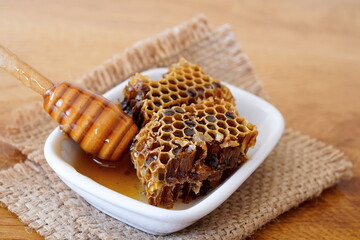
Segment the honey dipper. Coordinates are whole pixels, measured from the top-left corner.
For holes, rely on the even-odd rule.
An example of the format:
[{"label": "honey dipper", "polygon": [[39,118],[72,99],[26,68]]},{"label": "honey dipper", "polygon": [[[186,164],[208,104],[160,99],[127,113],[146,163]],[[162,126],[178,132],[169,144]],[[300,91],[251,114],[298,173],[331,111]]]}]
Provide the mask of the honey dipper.
[{"label": "honey dipper", "polygon": [[137,134],[138,130],[131,117],[124,113],[120,107],[101,96],[97,95],[66,82],[55,84],[39,73],[8,50],[0,45],[0,67],[10,73],[24,84],[43,96],[44,100],[44,108],[54,120],[60,124],[60,128],[75,141],[79,143],[82,149],[87,152],[102,160],[113,161],[117,161],[130,144],[134,136]]}]

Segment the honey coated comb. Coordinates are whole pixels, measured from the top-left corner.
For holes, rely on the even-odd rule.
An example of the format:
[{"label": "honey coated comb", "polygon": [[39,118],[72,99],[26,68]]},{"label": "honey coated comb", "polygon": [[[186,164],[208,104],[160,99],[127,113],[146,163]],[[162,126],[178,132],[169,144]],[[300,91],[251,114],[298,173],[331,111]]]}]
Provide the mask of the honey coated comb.
[{"label": "honey coated comb", "polygon": [[125,113],[131,116],[139,127],[143,126],[150,120],[151,116],[161,108],[169,108],[173,106],[180,106],[184,104],[188,105],[197,101],[211,97],[220,98],[232,103],[234,103],[234,99],[229,89],[221,83],[203,72],[200,66],[190,63],[183,58],[177,63],[172,65],[169,69],[167,74],[165,74],[164,78],[156,81],[151,80],[149,77],[137,74],[132,78],[124,90],[124,99],[121,105]]},{"label": "honey coated comb", "polygon": [[186,202],[218,185],[221,181],[240,166],[247,158],[246,154],[249,148],[255,144],[258,132],[255,126],[240,116],[233,104],[222,99],[212,97],[189,105],[175,106],[167,109],[163,108],[153,114],[151,120],[143,127],[135,138],[131,147],[132,161],[137,171],[137,175],[144,185],[150,204],[167,208],[172,208],[175,200],[181,198]]}]

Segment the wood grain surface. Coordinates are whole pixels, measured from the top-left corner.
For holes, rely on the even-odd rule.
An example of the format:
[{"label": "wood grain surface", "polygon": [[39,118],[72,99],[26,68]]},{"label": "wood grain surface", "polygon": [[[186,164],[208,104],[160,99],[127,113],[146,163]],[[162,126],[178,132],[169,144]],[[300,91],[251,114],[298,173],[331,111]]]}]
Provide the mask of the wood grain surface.
[{"label": "wood grain surface", "polygon": [[[195,1],[168,1],[162,0],[142,1],[20,1],[0,0],[0,44],[7,46],[50,79],[54,81],[72,81],[83,74],[133,43],[184,21],[200,13],[206,14],[210,22],[215,27],[227,22],[231,25],[271,98],[272,103],[279,108],[285,117],[287,126],[333,145],[344,151],[354,163],[354,177],[350,180],[342,182],[327,190],[318,198],[305,202],[298,207],[284,214],[254,234],[251,239],[360,239],[360,233],[360,102],[360,0],[281,0],[267,1],[263,0]],[[4,129],[8,120],[7,115],[11,109],[30,103],[39,97],[3,71],[0,71],[0,135]],[[43,239],[30,229],[2,206],[0,210],[0,239]],[[25,158],[15,150],[4,144],[0,144],[0,168],[5,168]]]}]

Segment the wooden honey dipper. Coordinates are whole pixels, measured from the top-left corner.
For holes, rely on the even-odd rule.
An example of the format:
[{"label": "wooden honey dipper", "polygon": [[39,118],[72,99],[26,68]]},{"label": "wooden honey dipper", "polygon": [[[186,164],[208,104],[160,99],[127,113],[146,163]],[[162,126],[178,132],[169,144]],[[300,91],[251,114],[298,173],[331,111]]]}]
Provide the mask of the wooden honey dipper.
[{"label": "wooden honey dipper", "polygon": [[75,141],[79,143],[82,149],[87,152],[102,160],[113,161],[118,160],[130,144],[133,138],[137,134],[138,129],[131,117],[124,113],[120,107],[101,96],[92,93],[86,90],[81,89],[69,83],[63,82],[59,84],[55,84],[39,73],[8,50],[0,45],[0,67],[10,73],[18,79],[24,84],[43,96],[44,100],[44,108],[54,120],[60,124],[60,128]]}]

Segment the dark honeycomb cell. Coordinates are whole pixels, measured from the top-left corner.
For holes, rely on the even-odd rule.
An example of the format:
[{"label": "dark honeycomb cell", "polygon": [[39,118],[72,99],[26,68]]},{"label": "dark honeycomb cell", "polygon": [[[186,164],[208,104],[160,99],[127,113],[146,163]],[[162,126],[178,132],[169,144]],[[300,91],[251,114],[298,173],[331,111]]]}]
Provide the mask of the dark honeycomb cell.
[{"label": "dark honeycomb cell", "polygon": [[187,94],[191,97],[195,97],[197,95],[197,91],[196,91],[193,89],[189,89],[188,91],[187,89]]},{"label": "dark honeycomb cell", "polygon": [[175,112],[180,113],[185,113],[185,110],[183,108],[179,107],[176,107],[174,108]]},{"label": "dark honeycomb cell", "polygon": [[208,116],[207,115],[206,120],[213,123],[216,122],[216,118],[213,116]]},{"label": "dark honeycomb cell", "polygon": [[184,131],[185,135],[188,136],[192,136],[196,133],[195,132],[193,129],[189,128],[185,128]]},{"label": "dark honeycomb cell", "polygon": [[226,112],[225,115],[226,117],[231,119],[235,119],[236,117],[235,113],[231,112]]},{"label": "dark honeycomb cell", "polygon": [[196,123],[190,120],[187,120],[186,122],[185,120],[185,124],[190,127],[195,127],[196,125]]},{"label": "dark honeycomb cell", "polygon": [[165,110],[163,114],[166,116],[171,116],[175,114],[175,111],[172,109],[169,109]]}]

